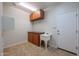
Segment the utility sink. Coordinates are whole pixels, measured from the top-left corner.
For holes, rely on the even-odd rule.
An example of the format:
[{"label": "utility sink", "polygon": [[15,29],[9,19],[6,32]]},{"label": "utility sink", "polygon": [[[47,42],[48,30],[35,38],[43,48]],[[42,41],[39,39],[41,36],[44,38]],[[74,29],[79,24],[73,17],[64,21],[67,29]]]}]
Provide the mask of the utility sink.
[{"label": "utility sink", "polygon": [[53,34],[48,33],[45,33],[40,35],[41,36],[48,37],[49,35],[49,37]]},{"label": "utility sink", "polygon": [[48,33],[45,33],[40,35],[40,43],[43,43],[41,41],[44,41],[45,43],[46,50],[47,48],[48,42],[51,38],[52,34]]}]

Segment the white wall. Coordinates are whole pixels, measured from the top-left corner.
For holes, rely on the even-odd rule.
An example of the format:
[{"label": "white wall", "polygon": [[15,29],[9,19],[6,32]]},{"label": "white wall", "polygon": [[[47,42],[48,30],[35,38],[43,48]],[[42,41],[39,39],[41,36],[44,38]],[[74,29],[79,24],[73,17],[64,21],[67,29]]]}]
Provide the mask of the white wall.
[{"label": "white wall", "polygon": [[0,55],[4,54],[3,53],[3,44],[2,33],[2,27],[1,22],[2,12],[3,14],[2,10],[3,8],[2,7],[2,3],[0,3]]},{"label": "white wall", "polygon": [[[28,15],[28,13],[20,9],[10,6],[8,6],[5,2],[3,6],[3,10],[4,14],[3,12],[4,18],[6,16],[7,17],[11,17],[14,21],[14,28],[9,30],[3,31],[4,42],[4,44],[5,42],[4,47],[10,47],[10,46],[24,42],[27,42],[27,32],[33,29],[32,28],[32,27],[30,22],[28,18],[29,18]],[[8,25],[6,23],[6,22],[4,24]],[[7,19],[6,20],[7,22]],[[10,25],[11,25],[11,24],[10,23]]]},{"label": "white wall", "polygon": [[[73,3],[61,3],[61,4],[57,6],[57,5],[53,7],[53,6],[50,7],[46,9],[45,13],[46,15],[45,14],[45,19],[43,20],[37,21],[33,23],[33,27],[34,31],[45,31],[43,32],[47,31],[45,32],[51,32],[53,35],[55,41],[57,42],[56,38],[57,40],[57,27],[56,22],[57,24],[56,18],[60,15],[62,15],[66,13],[76,11],[77,9],[78,7],[79,9],[79,3],[75,3],[77,2]],[[52,43],[52,45],[53,45],[53,44]]]}]

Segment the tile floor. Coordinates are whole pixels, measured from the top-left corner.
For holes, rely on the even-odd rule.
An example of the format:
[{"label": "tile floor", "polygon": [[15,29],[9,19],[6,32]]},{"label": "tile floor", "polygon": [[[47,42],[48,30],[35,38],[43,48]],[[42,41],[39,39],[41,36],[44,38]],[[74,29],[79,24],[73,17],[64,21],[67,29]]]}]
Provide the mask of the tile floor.
[{"label": "tile floor", "polygon": [[27,43],[20,44],[9,48],[5,48],[4,51],[4,56],[75,56],[75,55],[62,50],[58,49],[51,49],[45,50],[44,48],[38,47],[32,44],[27,42]]}]

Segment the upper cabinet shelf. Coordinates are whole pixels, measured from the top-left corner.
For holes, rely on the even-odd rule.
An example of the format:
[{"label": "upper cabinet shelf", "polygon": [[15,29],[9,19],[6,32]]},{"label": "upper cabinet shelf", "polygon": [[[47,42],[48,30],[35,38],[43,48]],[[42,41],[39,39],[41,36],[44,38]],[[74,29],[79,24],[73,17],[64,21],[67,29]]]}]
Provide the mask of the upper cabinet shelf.
[{"label": "upper cabinet shelf", "polygon": [[41,8],[40,10],[33,12],[32,13],[30,16],[30,21],[35,21],[39,20],[44,19],[44,12]]}]

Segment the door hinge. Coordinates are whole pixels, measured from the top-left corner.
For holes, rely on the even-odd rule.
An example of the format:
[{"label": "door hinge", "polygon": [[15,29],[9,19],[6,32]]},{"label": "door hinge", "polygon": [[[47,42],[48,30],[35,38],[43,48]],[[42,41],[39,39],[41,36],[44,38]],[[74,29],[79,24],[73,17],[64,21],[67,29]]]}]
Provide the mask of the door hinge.
[{"label": "door hinge", "polygon": [[76,45],[76,50],[78,50],[78,47]]},{"label": "door hinge", "polygon": [[76,33],[78,33],[78,30],[76,30]]},{"label": "door hinge", "polygon": [[78,16],[77,12],[76,15],[77,16]]}]

